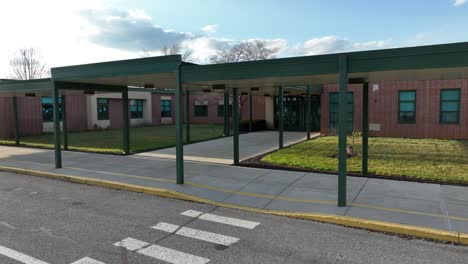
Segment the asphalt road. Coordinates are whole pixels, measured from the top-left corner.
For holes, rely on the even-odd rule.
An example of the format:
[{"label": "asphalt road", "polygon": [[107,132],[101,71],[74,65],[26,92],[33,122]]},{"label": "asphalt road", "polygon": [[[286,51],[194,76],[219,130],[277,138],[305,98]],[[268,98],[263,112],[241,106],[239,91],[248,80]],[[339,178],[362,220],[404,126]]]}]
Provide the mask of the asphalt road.
[{"label": "asphalt road", "polygon": [[[432,263],[468,263],[468,247],[450,245],[414,239],[409,239],[328,224],[252,213],[116,190],[76,184],[41,178],[0,172],[0,263],[54,264],[141,263],[167,263],[156,258],[191,263],[277,263],[395,263],[401,264]],[[180,214],[189,210],[209,213],[197,218]],[[159,229],[178,228],[174,233],[153,229],[158,223]],[[127,238],[136,239],[118,244],[114,244]],[[227,219],[220,216],[244,220]],[[214,240],[219,244],[208,242]]]}]

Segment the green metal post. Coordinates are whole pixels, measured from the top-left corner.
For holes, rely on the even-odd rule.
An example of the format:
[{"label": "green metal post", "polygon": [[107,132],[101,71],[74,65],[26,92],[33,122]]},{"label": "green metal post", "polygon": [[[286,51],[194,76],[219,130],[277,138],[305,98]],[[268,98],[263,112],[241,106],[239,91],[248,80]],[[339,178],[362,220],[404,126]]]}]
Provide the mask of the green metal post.
[{"label": "green metal post", "polygon": [[307,86],[307,109],[306,122],[307,136],[307,140],[310,140],[311,136],[311,96],[310,92],[311,88],[310,86]]},{"label": "green metal post", "polygon": [[184,184],[184,174],[183,153],[183,98],[183,94],[181,74],[181,64],[180,64],[176,73],[176,164],[177,184]]},{"label": "green metal post", "polygon": [[16,145],[20,145],[20,138],[19,123],[18,112],[17,101],[17,97],[15,96],[12,98],[13,102],[13,111],[15,130],[15,143]]},{"label": "green metal post", "polygon": [[346,179],[347,175],[347,150],[346,152],[347,144],[347,100],[348,94],[347,89],[348,83],[347,60],[347,56],[342,54],[339,58],[339,113],[338,117],[339,121],[338,128],[339,137],[338,166],[338,206],[342,207],[346,206],[347,198],[347,193],[346,195],[347,187]]},{"label": "green metal post", "polygon": [[55,84],[55,82],[52,78],[51,82],[51,86],[53,93],[53,109],[54,131],[54,139],[55,161],[55,167],[58,168],[62,168],[61,144],[60,125],[59,104],[59,89]]},{"label": "green metal post", "polygon": [[368,141],[369,119],[368,106],[369,102],[368,100],[369,88],[369,84],[370,83],[366,82],[363,85],[363,110],[362,115],[363,113],[362,120],[362,175],[367,177],[368,173]]},{"label": "green metal post", "polygon": [[190,92],[187,90],[185,93],[185,107],[186,125],[186,144],[189,144],[191,140],[190,129]]},{"label": "green metal post", "polygon": [[227,90],[224,94],[224,134],[225,136],[229,136],[230,134],[230,122],[229,103],[229,93]]},{"label": "green metal post", "polygon": [[233,95],[232,93],[233,99],[233,141],[234,147],[233,145],[234,159],[234,165],[238,165],[239,163],[239,112],[239,106],[237,92],[237,88],[233,88]]},{"label": "green metal post", "polygon": [[284,106],[283,87],[281,86],[279,86],[278,91],[278,99],[279,117],[278,115],[279,125],[278,129],[279,131],[279,148],[282,149],[283,147],[283,138],[284,120],[283,122],[284,116]]},{"label": "green metal post", "polygon": [[129,104],[128,87],[125,87],[123,92],[122,93],[122,110],[123,130],[123,151],[125,155],[129,155],[130,153],[130,127],[129,108]]},{"label": "green metal post", "polygon": [[253,100],[252,92],[250,92],[249,95],[249,132],[252,132],[252,127],[253,111],[253,102],[252,98]]},{"label": "green metal post", "polygon": [[62,113],[63,139],[64,140],[63,147],[64,150],[68,150],[68,136],[67,117],[67,108],[66,97],[64,94],[62,97]]}]

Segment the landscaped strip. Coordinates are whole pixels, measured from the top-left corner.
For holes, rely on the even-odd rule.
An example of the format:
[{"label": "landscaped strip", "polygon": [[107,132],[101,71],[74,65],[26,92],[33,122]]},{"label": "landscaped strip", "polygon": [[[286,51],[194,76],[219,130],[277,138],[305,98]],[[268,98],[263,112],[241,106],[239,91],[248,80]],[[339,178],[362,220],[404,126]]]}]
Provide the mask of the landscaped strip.
[{"label": "landscaped strip", "polygon": [[[431,182],[445,184],[468,184],[468,140],[409,139],[403,138],[390,138],[370,137],[369,142],[369,174],[392,178]],[[279,166],[309,170],[319,172],[327,172],[336,173],[338,169],[337,149],[338,143],[338,138],[334,136],[324,136],[276,151],[262,158],[261,162],[275,166]],[[349,173],[361,174],[361,155],[359,155],[348,159],[347,166]],[[361,138],[357,136],[354,140],[354,148],[357,152],[361,153]],[[348,144],[352,143],[352,138],[348,137]]]},{"label": "landscaped strip", "polygon": [[[68,134],[69,146],[69,150],[99,153],[114,154],[122,154],[122,129],[112,129],[110,130],[101,130],[81,132],[72,132]],[[130,144],[131,152],[136,153],[146,151],[153,150],[175,146],[176,141],[175,134],[175,125],[162,125],[160,126],[131,128],[130,135]],[[221,137],[223,134],[223,125],[203,125],[195,124],[191,126],[191,143],[198,142]],[[37,136],[21,137],[21,146],[30,147],[52,149],[54,148],[53,138],[53,134],[49,133]],[[15,145],[15,138],[11,139],[0,139],[0,145]]]}]

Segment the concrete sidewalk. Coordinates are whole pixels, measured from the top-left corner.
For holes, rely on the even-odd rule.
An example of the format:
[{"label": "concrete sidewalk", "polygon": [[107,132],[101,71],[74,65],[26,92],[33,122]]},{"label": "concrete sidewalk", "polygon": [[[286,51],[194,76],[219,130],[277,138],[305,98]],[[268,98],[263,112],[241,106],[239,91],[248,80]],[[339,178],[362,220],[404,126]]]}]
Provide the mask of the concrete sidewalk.
[{"label": "concrete sidewalk", "polygon": [[337,176],[313,173],[305,173],[238,167],[214,164],[191,162],[185,162],[186,185],[175,185],[176,172],[175,161],[168,159],[147,158],[136,156],[118,156],[73,152],[63,152],[63,169],[54,169],[54,151],[11,147],[0,147],[0,166],[30,170],[47,173],[135,185],[146,187],[164,189],[220,203],[264,210],[271,210],[298,213],[317,213],[341,216],[347,216],[429,228],[468,233],[468,188],[464,187],[353,177],[348,177],[348,207],[340,208],[336,206],[337,194]]},{"label": "concrete sidewalk", "polygon": [[[219,164],[232,165],[233,163],[233,140],[232,136],[186,145],[184,147],[184,159],[187,161],[196,161]],[[276,150],[278,147],[279,136],[277,131],[261,131],[259,132],[241,134],[239,142],[239,151],[240,161]],[[175,159],[176,147],[164,149],[136,154],[138,156]],[[284,145],[285,147],[305,140],[307,135],[305,132],[294,132],[286,131],[284,134]],[[312,138],[319,136],[321,134],[316,132],[311,134]]]}]

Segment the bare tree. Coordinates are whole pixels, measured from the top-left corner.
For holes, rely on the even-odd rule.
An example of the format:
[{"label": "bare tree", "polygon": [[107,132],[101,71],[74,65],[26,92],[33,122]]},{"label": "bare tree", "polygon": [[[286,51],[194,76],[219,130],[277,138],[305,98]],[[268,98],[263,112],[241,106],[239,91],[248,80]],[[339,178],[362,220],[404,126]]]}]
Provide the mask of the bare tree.
[{"label": "bare tree", "polygon": [[20,48],[14,58],[10,61],[10,65],[12,69],[12,78],[15,79],[25,80],[43,78],[49,75],[46,66],[40,59],[40,55],[37,49],[33,48]]},{"label": "bare tree", "polygon": [[174,55],[179,54],[182,56],[182,60],[188,62],[192,62],[198,60],[194,57],[193,52],[193,50],[189,49],[182,50],[180,44],[174,44],[170,46],[168,46],[166,45],[161,48],[161,50],[160,50],[163,55]]},{"label": "bare tree", "polygon": [[240,42],[227,49],[220,49],[215,56],[210,57],[210,62],[215,63],[228,63],[244,61],[248,61],[263,60],[275,58],[276,54],[279,52],[279,48],[275,48],[267,47],[266,41],[259,40],[250,41]]},{"label": "bare tree", "polygon": [[[180,54],[182,56],[182,60],[186,62],[194,62],[198,60],[193,54],[193,50],[189,49],[182,50],[181,46],[178,44],[174,44],[169,46],[168,45],[164,45],[160,50],[161,54],[165,56],[170,55],[176,55]],[[141,57],[150,57],[153,55],[147,49],[143,49]]]}]

